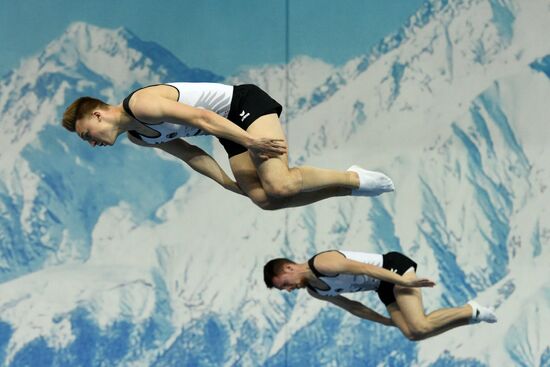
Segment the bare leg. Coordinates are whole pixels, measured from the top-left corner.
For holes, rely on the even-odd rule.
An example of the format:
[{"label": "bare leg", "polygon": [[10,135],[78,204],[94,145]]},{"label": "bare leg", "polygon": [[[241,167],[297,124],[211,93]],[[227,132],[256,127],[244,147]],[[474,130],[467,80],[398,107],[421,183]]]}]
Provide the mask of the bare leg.
[{"label": "bare leg", "polygon": [[267,210],[272,210],[307,205],[328,198],[333,197],[350,195],[351,190],[347,188],[337,187],[326,188],[315,191],[298,193],[292,196],[286,197],[273,197],[268,195],[264,189],[251,158],[248,152],[244,152],[230,159],[231,168],[236,180],[240,187],[252,201],[260,207]]},{"label": "bare leg", "polygon": [[[417,288],[402,287],[396,285],[394,288],[394,294],[396,298],[396,303],[389,305],[388,310],[394,322],[409,339],[414,340],[421,340],[436,335],[440,334],[453,328],[469,324],[472,314],[472,309],[468,304],[461,307],[439,309],[427,315],[425,315],[422,303],[421,289]],[[416,277],[415,272],[407,272],[403,277]]]},{"label": "bare leg", "polygon": [[[359,180],[358,176],[355,172],[330,170],[311,167],[305,167],[288,168],[288,156],[285,154],[278,157],[265,160],[256,157],[252,157],[252,161],[257,170],[258,176],[263,187],[269,196],[276,197],[286,197],[295,195],[302,192],[314,191],[327,188],[344,188],[350,191],[359,187]],[[246,130],[251,134],[258,137],[264,137],[286,139],[279,120],[276,114],[269,114],[259,118]]]},{"label": "bare leg", "polygon": [[[457,327],[469,325],[472,313],[472,309],[469,305],[465,305],[461,307],[448,308],[437,310],[427,315],[427,319],[434,325],[441,325],[438,327],[434,328],[434,330],[426,335],[425,338],[431,337],[442,333]],[[449,316],[435,313],[441,313],[444,311],[448,311],[452,312],[456,315],[460,314],[461,315],[457,320],[451,321],[445,319]]]},{"label": "bare leg", "polygon": [[[408,339],[413,340],[419,340],[417,335],[413,335],[410,330],[408,325],[396,302],[387,306],[387,308],[391,318],[394,323]],[[464,326],[469,324],[469,320],[462,320],[453,322],[441,328],[430,333],[424,335],[423,339],[437,335],[449,330],[460,326]]]}]

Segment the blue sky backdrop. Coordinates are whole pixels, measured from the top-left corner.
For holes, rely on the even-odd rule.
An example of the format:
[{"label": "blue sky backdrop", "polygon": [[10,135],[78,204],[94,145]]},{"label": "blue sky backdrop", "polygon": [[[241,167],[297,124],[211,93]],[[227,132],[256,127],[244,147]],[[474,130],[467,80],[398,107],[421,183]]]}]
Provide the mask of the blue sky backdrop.
[{"label": "blue sky backdrop", "polygon": [[421,7],[425,0],[342,0],[227,0],[165,0],[156,2],[132,0],[98,0],[85,2],[70,0],[32,0],[18,1],[0,0],[0,44],[2,48],[0,55],[0,76],[19,65],[19,59],[31,56],[42,49],[47,43],[56,38],[74,21],[81,21],[108,28],[127,27],[145,41],[154,41],[169,49],[182,61],[193,67],[201,67],[226,76],[246,66],[285,62],[286,14],[289,14],[289,47],[291,56],[306,54],[336,65],[340,65],[355,56],[364,54],[383,37],[396,30],[414,13]]}]

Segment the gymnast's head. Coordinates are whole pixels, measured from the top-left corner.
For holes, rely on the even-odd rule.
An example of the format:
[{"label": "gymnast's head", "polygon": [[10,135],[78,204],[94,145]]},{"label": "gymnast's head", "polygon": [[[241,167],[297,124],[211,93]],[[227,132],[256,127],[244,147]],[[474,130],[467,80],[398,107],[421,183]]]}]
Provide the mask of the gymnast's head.
[{"label": "gymnast's head", "polygon": [[292,260],[284,258],[276,258],[278,259],[273,259],[267,262],[264,267],[264,282],[268,288],[273,288],[290,291],[306,287],[308,283],[306,278],[304,272],[300,270],[299,264],[297,264]]},{"label": "gymnast's head", "polygon": [[89,143],[92,147],[99,146],[109,146],[114,144],[118,136],[121,132],[117,125],[117,117],[115,109],[110,105],[98,99],[90,97],[82,97],[77,99],[67,107],[63,115],[62,122],[63,127],[71,132],[75,132],[80,138]]}]

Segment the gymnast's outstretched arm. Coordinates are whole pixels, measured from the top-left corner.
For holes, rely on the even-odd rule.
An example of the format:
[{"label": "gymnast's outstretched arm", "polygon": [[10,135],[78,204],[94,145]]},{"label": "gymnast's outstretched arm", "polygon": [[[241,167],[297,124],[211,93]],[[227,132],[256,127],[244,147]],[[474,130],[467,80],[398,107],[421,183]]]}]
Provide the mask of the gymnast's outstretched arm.
[{"label": "gymnast's outstretched arm", "polygon": [[402,286],[407,287],[433,287],[436,283],[426,278],[408,278],[378,266],[364,263],[349,259],[337,252],[330,251],[318,255],[315,260],[317,269],[321,272],[328,275],[341,273],[356,274],[364,274],[370,277]]},{"label": "gymnast's outstretched arm", "polygon": [[287,152],[286,143],[281,139],[275,139],[253,136],[243,129],[229,120],[209,110],[194,107],[152,94],[141,93],[143,94],[133,96],[133,112],[137,118],[143,121],[152,122],[168,122],[176,124],[193,126],[207,133],[218,137],[227,139],[241,145],[260,157],[265,159],[271,157],[276,157]]},{"label": "gymnast's outstretched arm", "polygon": [[329,302],[345,310],[358,317],[375,322],[385,325],[390,326],[394,326],[393,321],[389,318],[384,316],[369,308],[360,302],[354,301],[340,295],[336,296],[322,296],[308,288],[308,292],[312,297]]},{"label": "gymnast's outstretched arm", "polygon": [[139,140],[128,134],[129,139],[134,143],[138,145],[158,148],[185,162],[194,170],[210,178],[228,190],[238,194],[244,195],[237,183],[231,179],[219,165],[216,160],[200,148],[190,144],[182,139],[177,139],[164,143],[152,145]]}]

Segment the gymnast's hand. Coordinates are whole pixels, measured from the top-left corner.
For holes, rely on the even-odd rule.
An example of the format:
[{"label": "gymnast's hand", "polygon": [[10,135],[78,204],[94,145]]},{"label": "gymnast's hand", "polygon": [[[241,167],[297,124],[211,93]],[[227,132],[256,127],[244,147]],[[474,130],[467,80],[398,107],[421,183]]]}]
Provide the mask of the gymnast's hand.
[{"label": "gymnast's hand", "polygon": [[254,138],[251,142],[247,148],[248,148],[251,154],[265,160],[266,159],[274,157],[287,153],[287,148],[286,144],[283,139],[259,138]]},{"label": "gymnast's hand", "polygon": [[412,278],[408,278],[404,280],[404,282],[403,286],[410,287],[434,287],[436,283],[429,279],[425,278],[416,278],[410,279]]}]

